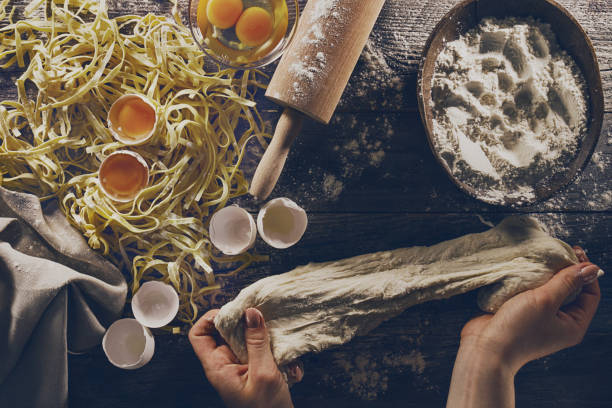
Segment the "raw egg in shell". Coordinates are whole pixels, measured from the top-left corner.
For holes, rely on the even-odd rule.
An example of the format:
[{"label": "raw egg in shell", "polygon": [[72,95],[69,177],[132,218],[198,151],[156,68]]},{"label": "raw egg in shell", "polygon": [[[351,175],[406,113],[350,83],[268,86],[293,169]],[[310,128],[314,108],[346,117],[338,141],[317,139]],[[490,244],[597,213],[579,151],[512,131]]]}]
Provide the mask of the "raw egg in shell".
[{"label": "raw egg in shell", "polygon": [[116,100],[111,107],[108,114],[108,126],[115,139],[127,145],[134,145],[141,144],[148,140],[153,134],[155,130],[157,121],[157,115],[155,107],[144,96],[133,94],[135,95],[125,95]]},{"label": "raw egg in shell", "polygon": [[148,166],[144,159],[137,153],[129,151],[117,151],[108,156],[101,164],[98,175],[100,187],[105,194],[112,199],[121,202],[128,202],[132,200],[137,196],[139,192],[147,186],[149,177],[149,171]]}]

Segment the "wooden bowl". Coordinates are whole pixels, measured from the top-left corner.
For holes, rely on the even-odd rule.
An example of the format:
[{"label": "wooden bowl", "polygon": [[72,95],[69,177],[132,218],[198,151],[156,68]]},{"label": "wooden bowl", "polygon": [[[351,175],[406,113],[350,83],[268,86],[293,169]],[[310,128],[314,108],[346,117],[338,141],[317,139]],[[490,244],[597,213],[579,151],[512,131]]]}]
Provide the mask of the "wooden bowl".
[{"label": "wooden bowl", "polygon": [[604,102],[602,86],[598,63],[592,43],[580,25],[565,8],[551,0],[465,0],[453,7],[436,26],[425,45],[418,76],[417,91],[419,110],[431,149],[439,162],[456,185],[468,194],[480,200],[493,204],[500,204],[488,200],[478,194],[477,190],[456,178],[446,162],[435,148],[433,129],[433,121],[431,88],[435,63],[446,42],[454,41],[474,27],[485,17],[503,18],[512,16],[521,17],[531,16],[551,25],[560,46],[575,60],[585,79],[590,100],[588,124],[588,132],[584,137],[576,155],[565,172],[549,175],[535,186],[535,198],[530,202],[508,198],[504,204],[514,207],[538,202],[548,198],[575,179],[578,174],[587,164],[596,146],[601,131],[603,120]]}]

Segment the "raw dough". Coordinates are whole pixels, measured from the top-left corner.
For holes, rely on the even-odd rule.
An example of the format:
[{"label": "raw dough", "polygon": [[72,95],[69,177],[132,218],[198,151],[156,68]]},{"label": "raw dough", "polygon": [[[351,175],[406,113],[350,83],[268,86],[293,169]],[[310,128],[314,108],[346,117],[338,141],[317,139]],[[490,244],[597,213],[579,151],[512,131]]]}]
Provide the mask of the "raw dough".
[{"label": "raw dough", "polygon": [[278,365],[282,366],[308,352],[316,352],[347,342],[355,336],[364,334],[413,305],[436,299],[446,298],[485,286],[478,294],[478,305],[485,311],[494,312],[509,298],[520,292],[542,285],[557,271],[578,261],[571,247],[547,234],[536,220],[522,216],[508,217],[496,227],[482,233],[468,235],[429,247],[415,247],[368,254],[338,261],[308,264],[283,274],[265,278],[242,290],[238,296],[222,308],[215,319],[217,329],[243,364],[247,361],[244,334],[243,312],[246,308],[255,307],[262,312],[268,328],[274,357]]}]

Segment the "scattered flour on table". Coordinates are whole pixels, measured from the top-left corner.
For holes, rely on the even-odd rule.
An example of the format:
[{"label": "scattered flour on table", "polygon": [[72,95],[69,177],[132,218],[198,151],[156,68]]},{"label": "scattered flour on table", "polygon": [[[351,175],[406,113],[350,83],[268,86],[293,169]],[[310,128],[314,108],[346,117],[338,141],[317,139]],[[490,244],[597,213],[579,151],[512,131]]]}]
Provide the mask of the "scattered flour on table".
[{"label": "scattered flour on table", "polygon": [[357,115],[333,116],[330,126],[338,126],[342,131],[349,132],[348,138],[343,137],[341,142],[333,146],[332,151],[334,160],[340,164],[337,171],[330,169],[324,169],[321,184],[321,189],[326,199],[332,201],[338,200],[346,185],[360,177],[366,169],[380,168],[386,156],[385,150],[389,145],[394,132],[392,123],[385,117],[378,117],[372,120],[359,120]]},{"label": "scattered flour on table", "polygon": [[323,185],[323,191],[327,198],[331,200],[337,200],[343,189],[343,185],[342,181],[338,180],[333,174],[326,174],[324,178]]},{"label": "scattered flour on table", "polygon": [[[348,124],[342,122],[343,127],[351,132],[352,137],[343,144],[338,144],[332,149],[339,154],[339,158],[343,165],[343,177],[348,177],[356,175],[360,175],[364,168],[369,167],[377,168],[381,165],[386,155],[385,149],[390,142],[394,134],[393,125],[387,117],[378,116],[372,120],[358,121],[354,115]],[[334,125],[339,124],[342,118],[336,117],[332,121]]]},{"label": "scattered flour on table", "polygon": [[432,84],[432,107],[434,115],[434,143],[455,176],[472,187],[489,202],[504,204],[507,197],[517,201],[532,201],[535,197],[535,189],[549,181],[549,176],[566,171],[586,131],[588,106],[585,81],[573,59],[559,47],[550,26],[533,19],[508,18],[503,20],[484,19],[479,26],[457,40],[447,43],[437,59]]},{"label": "scattered flour on table", "polygon": [[389,65],[382,50],[377,47],[372,35],[366,42],[361,58],[365,64],[365,69],[358,81],[359,89],[355,92],[359,96],[365,96],[367,91],[372,85],[372,81],[384,82],[386,87],[393,88],[400,92],[405,86],[403,79]]},{"label": "scattered flour on table", "polygon": [[325,139],[320,155],[316,154],[316,160],[309,162],[307,173],[314,180],[314,184],[304,183],[299,173],[287,172],[285,182],[278,185],[279,190],[277,194],[300,198],[300,205],[308,203],[318,203],[322,199],[330,202],[340,200],[343,194],[359,185],[364,172],[371,172],[384,179],[391,177],[389,173],[384,171],[387,154],[393,144],[393,139],[397,125],[396,120],[390,120],[388,116],[378,115],[374,118],[368,115],[346,113],[341,115],[334,115],[331,120],[329,133],[337,137]]},{"label": "scattered flour on table", "polygon": [[556,195],[543,203],[542,207],[549,210],[608,211],[612,210],[612,178],[609,176],[612,171],[612,153],[607,153],[600,151],[596,151],[592,156],[591,161],[585,170],[581,172],[571,185],[564,189],[561,193]]},{"label": "scattered flour on table", "polygon": [[[339,353],[338,358],[334,359],[333,364],[341,370],[341,375],[347,378],[349,382],[339,381],[328,376],[324,376],[322,380],[328,384],[342,385],[352,394],[364,400],[373,400],[379,397],[388,390],[390,378],[408,370],[418,376],[422,376],[427,366],[424,356],[417,350],[412,350],[406,354],[394,352],[387,352],[382,355],[373,356],[365,354],[361,354],[354,357],[346,353]],[[422,382],[427,382],[425,378],[421,378]]]},{"label": "scattered flour on table", "polygon": [[547,232],[553,237],[564,241],[568,240],[571,236],[571,232],[566,226],[569,220],[567,214],[563,213],[537,213],[531,215],[537,219]]},{"label": "scattered flour on table", "polygon": [[606,168],[606,160],[603,153],[599,152],[595,152],[592,156],[592,161],[595,166],[601,171],[604,171]]},{"label": "scattered flour on table", "polygon": [[[580,175],[579,180],[584,180],[584,186],[591,186],[587,192],[583,187],[582,191],[587,200],[586,209],[608,211],[612,210],[612,179],[610,176],[612,168],[612,155],[600,152],[595,152],[592,157],[592,171],[584,172]],[[589,182],[585,181],[589,178]]]},{"label": "scattered flour on table", "polygon": [[390,66],[382,46],[388,40],[374,31],[367,41],[344,94],[346,99],[341,100],[341,105],[350,105],[358,97],[358,104],[367,104],[373,109],[388,108],[392,109],[402,104],[405,94],[406,82],[404,77],[398,74],[398,70]]}]

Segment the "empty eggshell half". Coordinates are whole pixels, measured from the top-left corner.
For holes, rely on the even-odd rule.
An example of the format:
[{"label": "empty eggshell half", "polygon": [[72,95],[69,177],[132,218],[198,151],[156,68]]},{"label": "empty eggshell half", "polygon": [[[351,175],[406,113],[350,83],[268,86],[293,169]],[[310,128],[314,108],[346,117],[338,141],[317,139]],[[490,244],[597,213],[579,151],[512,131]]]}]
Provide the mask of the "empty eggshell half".
[{"label": "empty eggshell half", "polygon": [[257,228],[253,217],[245,210],[237,206],[228,206],[216,212],[211,218],[209,230],[210,238],[213,245],[227,255],[237,255],[242,253],[252,247],[255,241],[257,233]]},{"label": "empty eggshell half", "polygon": [[127,94],[117,99],[112,105],[107,116],[107,125],[116,140],[127,145],[137,145],[145,143],[152,137],[156,130],[158,119],[157,110],[153,102],[141,95],[137,94]]},{"label": "empty eggshell half", "polygon": [[104,336],[102,342],[103,349],[109,361],[117,367],[130,370],[139,368],[147,364],[151,359],[154,353],[155,345],[153,336],[149,329],[140,324],[137,320],[129,318],[125,318],[116,321],[109,327]]},{"label": "empty eggshell half", "polygon": [[307,225],[307,216],[305,211],[294,202],[287,198],[277,198],[268,202],[260,211],[257,218],[257,226],[259,233],[264,241],[274,248],[282,249],[290,247],[299,241],[305,232]]},{"label": "empty eggshell half", "polygon": [[157,328],[167,325],[174,319],[179,309],[179,298],[177,293],[172,286],[158,281],[144,282],[133,297],[131,304],[133,313],[137,321],[146,327]]}]

